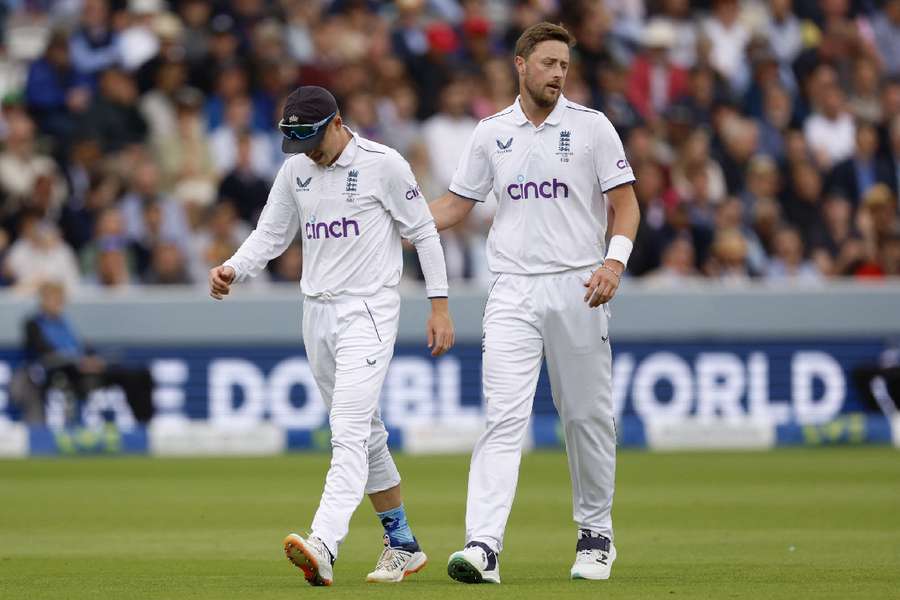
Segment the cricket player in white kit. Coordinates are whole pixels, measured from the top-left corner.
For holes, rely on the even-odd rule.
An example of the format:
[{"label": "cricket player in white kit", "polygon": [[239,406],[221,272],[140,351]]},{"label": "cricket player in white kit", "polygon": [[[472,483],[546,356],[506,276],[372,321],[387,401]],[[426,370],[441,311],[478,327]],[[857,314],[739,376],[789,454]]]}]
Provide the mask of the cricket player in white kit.
[{"label": "cricket player in white kit", "polygon": [[[454,579],[469,583],[500,582],[498,555],[516,488],[522,447],[527,431],[542,358],[546,356],[554,403],[564,430],[573,495],[574,519],[578,526],[576,559],[569,575],[574,579],[608,579],[615,556],[611,515],[614,487],[616,435],[611,389],[611,357],[607,302],[613,297],[631,251],[640,216],[632,185],[634,178],[617,133],[603,114],[571,102],[561,95],[570,59],[571,37],[563,27],[544,22],[526,30],[517,42],[515,59],[521,93],[513,105],[479,123],[460,162],[447,194],[430,205],[438,230],[454,225],[492,192],[499,203],[487,244],[489,268],[495,275],[486,303],[483,327],[483,388],[487,423],[473,452],[468,485],[465,549],[450,556],[447,573]],[[606,243],[608,207],[614,216],[609,247]]]},{"label": "cricket player in white kit", "polygon": [[332,457],[321,500],[307,539],[292,533],[284,541],[285,553],[313,585],[331,585],[333,578],[333,562],[348,531],[350,518],[367,493],[385,529],[384,548],[369,582],[396,582],[424,567],[427,560],[408,524],[400,490],[400,476],[386,444],[388,435],[379,413],[379,396],[396,341],[400,304],[398,289],[402,268],[401,237],[415,244],[432,307],[426,335],[434,357],[451,348],[455,337],[447,306],[448,285],[443,253],[433,219],[407,162],[395,150],[362,138],[344,126],[333,96],[323,88],[305,85],[288,96],[280,128],[284,136],[282,150],[290,154],[277,175],[256,228],[231,259],[210,271],[211,296],[218,299],[228,294],[230,285],[258,275],[269,261],[284,252],[299,230],[302,241],[303,340],[315,380],[329,411]]}]

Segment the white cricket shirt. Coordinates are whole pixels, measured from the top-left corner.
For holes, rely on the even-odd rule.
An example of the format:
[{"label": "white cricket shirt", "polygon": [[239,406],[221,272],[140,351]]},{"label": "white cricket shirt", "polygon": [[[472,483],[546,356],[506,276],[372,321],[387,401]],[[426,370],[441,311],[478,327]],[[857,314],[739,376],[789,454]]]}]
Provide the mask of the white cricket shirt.
[{"label": "white cricket shirt", "polygon": [[447,296],[448,288],[444,259],[434,221],[408,163],[393,149],[360,137],[351,131],[352,137],[336,162],[327,167],[319,167],[304,154],[297,154],[287,159],[279,170],[256,228],[226,265],[234,268],[237,282],[260,274],[268,261],[278,256],[289,246],[298,230],[302,241],[303,267],[301,290],[307,296],[370,295],[385,287],[397,286],[403,267],[401,236],[416,245],[426,282],[428,297]]},{"label": "white cricket shirt", "polygon": [[521,274],[550,273],[598,265],[604,258],[607,221],[607,202],[604,193],[617,186],[635,181],[620,139],[606,115],[572,102],[560,95],[555,108],[539,128],[528,121],[517,98],[514,105],[479,122],[459,163],[449,189],[457,195],[481,202],[493,191],[499,203],[487,243],[488,265],[492,272]]}]

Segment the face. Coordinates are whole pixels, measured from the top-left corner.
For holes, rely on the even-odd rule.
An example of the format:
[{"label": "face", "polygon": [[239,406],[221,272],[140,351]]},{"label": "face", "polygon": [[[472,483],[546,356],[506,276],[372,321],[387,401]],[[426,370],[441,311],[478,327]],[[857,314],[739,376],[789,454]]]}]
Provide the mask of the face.
[{"label": "face", "polygon": [[61,286],[54,284],[48,284],[41,288],[40,300],[42,311],[48,315],[57,316],[62,313],[65,302],[64,292]]},{"label": "face", "polygon": [[326,132],[321,142],[318,147],[305,153],[307,157],[321,167],[327,166],[336,160],[343,148],[345,140],[342,135],[343,129],[343,123],[340,115],[336,115],[327,126]]},{"label": "face", "polygon": [[520,83],[520,93],[527,94],[538,107],[546,108],[554,106],[560,95],[564,86],[569,66],[570,54],[568,45],[560,41],[550,40],[537,44],[532,53],[527,59],[517,56],[515,61]]}]

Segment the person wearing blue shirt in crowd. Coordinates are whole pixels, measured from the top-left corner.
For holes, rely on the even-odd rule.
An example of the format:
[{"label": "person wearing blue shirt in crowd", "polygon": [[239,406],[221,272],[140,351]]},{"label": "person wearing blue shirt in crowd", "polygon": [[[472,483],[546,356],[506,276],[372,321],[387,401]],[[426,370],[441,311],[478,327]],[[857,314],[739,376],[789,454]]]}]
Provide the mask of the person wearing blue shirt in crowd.
[{"label": "person wearing blue shirt in crowd", "polygon": [[150,372],[146,367],[134,367],[109,362],[89,351],[64,315],[65,297],[64,288],[57,282],[46,282],[39,288],[40,304],[39,311],[25,322],[25,355],[32,381],[41,388],[42,397],[51,386],[63,385],[79,399],[83,399],[90,390],[100,387],[115,386],[122,388],[136,420],[142,423],[148,422],[153,415],[152,392],[153,384]]}]

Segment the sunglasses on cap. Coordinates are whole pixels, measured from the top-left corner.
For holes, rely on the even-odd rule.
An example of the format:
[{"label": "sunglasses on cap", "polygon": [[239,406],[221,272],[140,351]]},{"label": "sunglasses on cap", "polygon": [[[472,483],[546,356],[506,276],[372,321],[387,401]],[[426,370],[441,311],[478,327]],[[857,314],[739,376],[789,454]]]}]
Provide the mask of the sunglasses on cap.
[{"label": "sunglasses on cap", "polygon": [[287,123],[282,119],[278,125],[279,129],[284,136],[289,139],[300,140],[305,140],[316,136],[321,128],[327,125],[335,116],[336,112],[318,122],[310,124],[292,123]]}]

